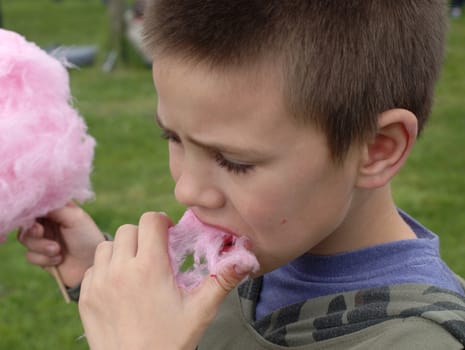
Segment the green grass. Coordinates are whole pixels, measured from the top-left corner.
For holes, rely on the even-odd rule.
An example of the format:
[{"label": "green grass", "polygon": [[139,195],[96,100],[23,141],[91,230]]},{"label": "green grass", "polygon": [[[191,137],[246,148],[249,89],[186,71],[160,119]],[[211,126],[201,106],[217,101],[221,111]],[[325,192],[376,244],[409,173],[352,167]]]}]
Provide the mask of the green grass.
[{"label": "green grass", "polygon": [[[3,0],[4,27],[17,31],[43,46],[54,44],[97,44],[100,48],[98,60],[94,66],[71,71],[71,84],[76,106],[87,121],[90,133],[97,139],[95,166],[92,179],[97,198],[84,206],[103,230],[112,233],[123,223],[136,223],[141,213],[148,210],[163,210],[176,220],[183,210],[175,201],[172,194],[173,186],[168,174],[166,146],[153,122],[156,100],[149,71],[133,55],[127,67],[119,65],[113,73],[105,74],[100,70],[107,44],[105,8],[99,0],[65,0],[58,2],[47,0]],[[406,166],[394,181],[394,192],[399,205],[439,234],[441,238],[443,257],[455,271],[465,276],[465,175],[465,46],[462,41],[465,36],[465,17],[451,23],[447,58],[441,80],[437,88],[437,98],[432,118]],[[82,332],[76,305],[65,304],[53,280],[46,272],[25,263],[24,250],[15,240],[14,235],[10,235],[7,243],[0,247],[0,349],[30,350],[37,349],[87,349],[86,341],[74,341]]]}]

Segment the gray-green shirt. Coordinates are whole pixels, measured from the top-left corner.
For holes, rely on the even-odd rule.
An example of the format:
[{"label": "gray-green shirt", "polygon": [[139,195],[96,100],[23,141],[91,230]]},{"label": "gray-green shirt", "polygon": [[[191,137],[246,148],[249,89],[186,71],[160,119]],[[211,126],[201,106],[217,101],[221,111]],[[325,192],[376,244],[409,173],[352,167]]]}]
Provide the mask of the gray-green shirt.
[{"label": "gray-green shirt", "polygon": [[[216,318],[205,334],[197,348],[201,350],[296,349],[349,349],[353,350],[366,349],[465,349],[465,297],[453,292],[424,284],[401,284],[335,294],[312,299],[284,307],[257,321],[253,320],[254,310],[260,290],[261,278],[244,283],[231,293],[222,305]],[[460,279],[461,284],[465,286],[464,281]]]}]

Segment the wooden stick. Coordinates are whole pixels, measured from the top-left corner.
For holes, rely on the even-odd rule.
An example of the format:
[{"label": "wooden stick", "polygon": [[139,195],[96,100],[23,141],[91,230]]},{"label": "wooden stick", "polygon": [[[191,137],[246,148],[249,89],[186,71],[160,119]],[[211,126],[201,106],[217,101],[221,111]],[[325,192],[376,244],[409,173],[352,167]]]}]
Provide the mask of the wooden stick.
[{"label": "wooden stick", "polygon": [[70,298],[57,267],[55,266],[50,266],[45,268],[45,270],[49,272],[55,279],[62,294],[64,298],[66,303],[70,303]]}]

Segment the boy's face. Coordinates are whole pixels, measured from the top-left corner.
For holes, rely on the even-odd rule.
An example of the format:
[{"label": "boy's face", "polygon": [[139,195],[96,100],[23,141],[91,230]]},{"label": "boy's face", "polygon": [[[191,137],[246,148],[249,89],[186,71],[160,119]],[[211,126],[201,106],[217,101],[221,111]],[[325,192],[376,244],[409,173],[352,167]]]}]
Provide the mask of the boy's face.
[{"label": "boy's face", "polygon": [[158,94],[158,120],[169,141],[170,170],[176,184],[175,193],[177,200],[192,209],[201,221],[249,238],[262,268],[261,273],[267,272],[309,251],[330,235],[343,227],[349,213],[358,169],[357,152],[350,152],[347,160],[341,166],[333,163],[323,134],[312,127],[297,125],[285,109],[280,81],[272,69],[259,68],[228,71],[212,70],[200,64],[192,64],[173,59],[161,59],[154,62],[153,78]]}]

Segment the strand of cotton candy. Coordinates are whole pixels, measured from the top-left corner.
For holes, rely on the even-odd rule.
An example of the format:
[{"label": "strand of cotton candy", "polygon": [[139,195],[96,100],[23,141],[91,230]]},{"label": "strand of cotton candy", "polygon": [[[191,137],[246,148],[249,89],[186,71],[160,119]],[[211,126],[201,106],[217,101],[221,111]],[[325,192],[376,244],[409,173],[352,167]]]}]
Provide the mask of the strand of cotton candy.
[{"label": "strand of cotton candy", "polygon": [[36,218],[64,205],[72,198],[83,201],[92,197],[90,178],[95,142],[87,133],[87,128],[82,118],[71,104],[68,72],[63,64],[17,33],[0,29],[0,240],[5,238],[7,233],[18,227],[28,228]]},{"label": "strand of cotton candy", "polygon": [[[259,268],[259,264],[254,254],[247,249],[247,238],[243,236],[234,238],[234,243],[227,251],[223,251],[224,244],[232,235],[204,224],[200,222],[191,210],[187,210],[177,225],[174,226],[169,229],[169,250],[172,268],[175,274],[177,285],[185,289],[190,290],[198,285],[207,274],[217,274],[229,267],[235,266],[242,271],[247,271],[256,272]],[[192,255],[194,260],[193,267],[183,273],[180,269],[188,255]]]}]

